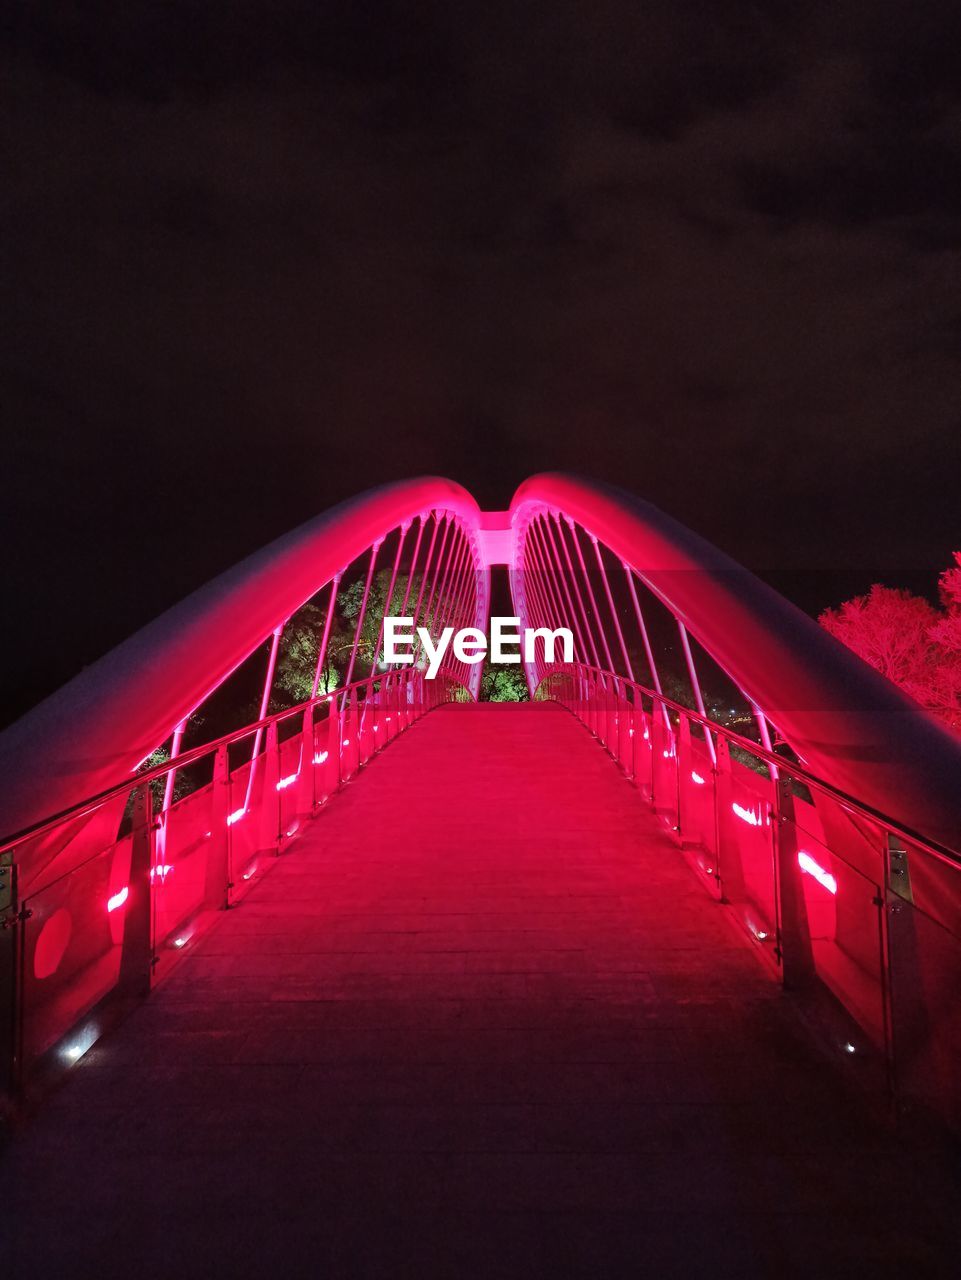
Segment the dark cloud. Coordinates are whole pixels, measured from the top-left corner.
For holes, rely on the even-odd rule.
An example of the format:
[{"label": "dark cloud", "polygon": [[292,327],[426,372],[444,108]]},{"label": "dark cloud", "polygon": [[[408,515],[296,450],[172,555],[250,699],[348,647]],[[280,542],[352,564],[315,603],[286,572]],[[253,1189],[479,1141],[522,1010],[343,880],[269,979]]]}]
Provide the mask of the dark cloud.
[{"label": "dark cloud", "polygon": [[785,224],[816,219],[846,229],[878,222],[890,223],[895,234],[901,234],[918,248],[938,251],[961,243],[961,137],[950,140],[905,133],[851,138],[829,155],[818,155],[791,167],[773,162],[746,162],[738,172],[748,207]]},{"label": "dark cloud", "polygon": [[892,581],[922,566],[933,578],[960,537],[948,477],[961,474],[958,387],[960,45],[955,5],[682,3],[298,4],[246,0],[110,4],[23,4],[3,35],[2,69],[12,87],[3,237],[8,298],[0,356],[9,432],[4,463],[8,609],[20,622],[14,682],[38,693],[241,555],[353,491],[406,473],[446,472],[497,509],[532,470],[560,468],[589,472],[642,493],[769,573],[842,566]]}]

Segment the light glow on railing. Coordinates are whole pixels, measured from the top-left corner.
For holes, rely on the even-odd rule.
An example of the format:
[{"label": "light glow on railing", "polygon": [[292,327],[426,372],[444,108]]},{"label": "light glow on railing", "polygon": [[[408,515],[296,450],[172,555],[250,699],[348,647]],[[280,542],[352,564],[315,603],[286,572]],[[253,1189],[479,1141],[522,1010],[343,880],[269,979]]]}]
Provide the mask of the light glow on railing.
[{"label": "light glow on railing", "polygon": [[107,912],[112,912],[122,907],[127,900],[129,895],[129,887],[125,886],[107,900]]},{"label": "light glow on railing", "polygon": [[736,802],[732,803],[732,810],[737,817],[749,825],[757,827],[761,825],[761,818],[754,810],[745,808]]},{"label": "light glow on railing", "polygon": [[69,1065],[73,1065],[91,1049],[97,1041],[99,1036],[98,1026],[88,1023],[85,1027],[81,1028],[78,1037],[62,1047],[59,1052],[62,1059]]},{"label": "light glow on railing", "polygon": [[226,821],[228,826],[232,825],[242,819],[245,815],[247,811],[246,808],[242,807],[229,814]]},{"label": "light glow on railing", "polygon": [[798,851],[798,863],[802,871],[811,876],[833,895],[837,894],[837,882],[835,877],[820,866],[810,854],[804,851]]},{"label": "light glow on railing", "polygon": [[150,879],[159,878],[162,882],[166,876],[174,870],[173,865],[167,864],[158,864],[150,869]]},{"label": "light glow on railing", "polygon": [[328,758],[328,751],[320,751],[322,752],[315,753],[313,757],[313,765],[323,765]]},{"label": "light glow on railing", "polygon": [[276,789],[279,791],[283,790],[294,784],[299,776],[299,772],[280,779],[276,785]]}]

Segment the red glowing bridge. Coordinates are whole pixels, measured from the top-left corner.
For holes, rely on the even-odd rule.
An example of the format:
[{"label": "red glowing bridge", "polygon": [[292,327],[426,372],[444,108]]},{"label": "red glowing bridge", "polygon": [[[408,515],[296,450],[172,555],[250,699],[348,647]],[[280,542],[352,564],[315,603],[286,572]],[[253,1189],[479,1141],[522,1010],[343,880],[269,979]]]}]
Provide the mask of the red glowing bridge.
[{"label": "red glowing bridge", "polygon": [[[164,1224],[190,1244],[191,1266],[226,1257],[231,1274],[324,1258],[340,1274],[560,1274],[567,1264],[610,1275],[643,1255],[662,1274],[722,1274],[751,1262],[819,1268],[826,1222],[842,1258],[861,1259],[869,1246],[901,1266],[936,1254],[950,1225],[922,1176],[905,1183],[890,1115],[961,1129],[961,743],[789,603],[701,538],[630,494],[570,476],[546,474],[523,483],[507,512],[482,512],[465,489],[436,477],[396,483],[344,503],[265,548],[155,620],[0,736],[0,1067],[9,1115],[38,1108],[7,1156],[23,1274],[63,1274],[74,1251],[106,1251],[126,1260]],[[525,627],[572,630],[574,662],[548,661],[543,645],[523,667],[527,701],[483,702],[482,669],[446,652],[438,677],[383,661],[384,616],[409,616],[435,639],[445,627],[486,629],[494,598]],[[111,1193],[120,1196],[119,1235],[103,1217]],[[797,1210],[816,1231],[771,1225]],[[41,1229],[51,1193],[59,1207],[56,1233]],[[704,1214],[726,1226],[705,1245]]]}]

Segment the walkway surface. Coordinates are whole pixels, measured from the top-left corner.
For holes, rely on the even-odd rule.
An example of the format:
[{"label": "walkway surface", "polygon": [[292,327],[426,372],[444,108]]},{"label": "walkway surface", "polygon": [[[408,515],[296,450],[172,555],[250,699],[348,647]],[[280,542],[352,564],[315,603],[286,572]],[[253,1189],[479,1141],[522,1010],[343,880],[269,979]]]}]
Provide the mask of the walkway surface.
[{"label": "walkway surface", "polygon": [[431,714],[374,760],[126,1024],[91,1050],[6,1153],[0,1229],[17,1236],[3,1251],[4,1274],[14,1277],[438,1277],[957,1276],[957,1201],[934,1167],[873,1122],[806,1034],[748,943],[704,892],[627,782],[581,726],[556,706],[449,707]]}]

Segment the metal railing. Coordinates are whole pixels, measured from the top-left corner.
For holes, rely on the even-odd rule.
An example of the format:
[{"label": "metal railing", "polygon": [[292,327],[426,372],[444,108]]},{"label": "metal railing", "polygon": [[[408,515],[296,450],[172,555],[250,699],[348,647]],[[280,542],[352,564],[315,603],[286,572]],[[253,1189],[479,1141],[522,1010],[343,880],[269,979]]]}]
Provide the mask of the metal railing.
[{"label": "metal railing", "polygon": [[679,703],[608,670],[577,663],[545,672],[535,696],[560,702],[579,718],[621,767],[687,855],[709,892],[728,906],[789,988],[819,997],[817,1007],[840,1054],[878,1079],[901,1109],[919,1107],[961,1129],[961,937],[961,853],[927,839],[846,794],[793,761]]},{"label": "metal railing", "polygon": [[[75,1060],[134,1002],[146,995],[217,911],[233,905],[331,795],[377,752],[428,710],[447,702],[472,700],[467,687],[447,670],[428,680],[416,666],[377,674],[256,721],[125,780],[0,842],[0,961],[3,1040],[0,1044],[8,1096],[28,1091]],[[34,841],[61,846],[48,878],[40,877],[21,900],[17,897],[17,864]],[[206,765],[211,780],[155,814],[152,789],[172,774]]]}]

